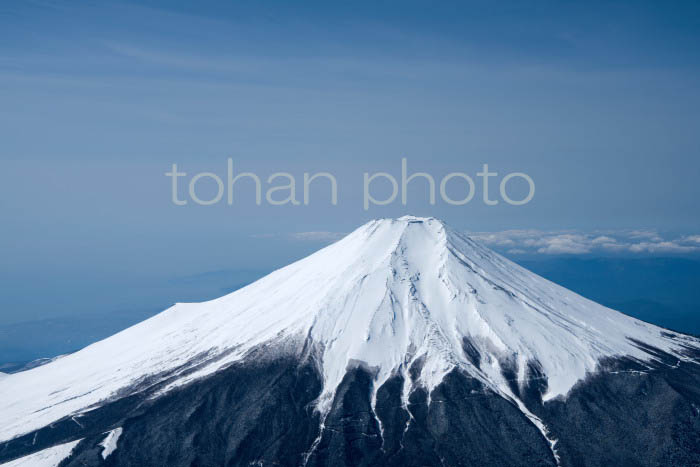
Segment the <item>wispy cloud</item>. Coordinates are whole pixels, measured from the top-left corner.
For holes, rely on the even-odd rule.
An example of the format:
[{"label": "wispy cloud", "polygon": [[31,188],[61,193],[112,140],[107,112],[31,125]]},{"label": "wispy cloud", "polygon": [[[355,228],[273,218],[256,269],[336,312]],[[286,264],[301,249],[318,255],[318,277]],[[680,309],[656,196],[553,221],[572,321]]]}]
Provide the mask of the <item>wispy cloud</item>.
[{"label": "wispy cloud", "polygon": [[598,231],[592,232],[566,231],[518,230],[508,230],[497,232],[474,232],[468,233],[471,237],[493,248],[512,254],[537,254],[556,255],[561,254],[582,255],[596,253],[667,254],[683,254],[700,252],[700,235],[690,235],[673,238],[665,238],[656,231],[646,230]]},{"label": "wispy cloud", "polygon": [[[548,231],[532,229],[490,232],[466,232],[470,237],[489,247],[507,254],[518,255],[534,254],[553,255],[621,254],[689,254],[700,253],[700,235],[688,235],[672,238],[665,238],[656,231],[642,230],[597,231],[587,232],[572,230],[562,230]],[[334,242],[345,236],[347,232],[315,231],[289,233],[265,233],[252,235],[253,238],[266,239],[283,239],[302,242],[329,243]]]},{"label": "wispy cloud", "polygon": [[250,66],[254,63],[251,59],[243,60],[234,60],[230,57],[218,57],[206,58],[199,56],[190,55],[185,53],[176,53],[146,48],[140,46],[110,41],[105,41],[104,46],[110,51],[120,56],[156,65],[168,66],[181,68],[189,70],[200,70],[242,72],[252,71],[255,68]]},{"label": "wispy cloud", "polygon": [[685,242],[695,244],[700,244],[700,235],[692,235],[684,237]]},{"label": "wispy cloud", "polygon": [[329,242],[336,241],[346,235],[345,233],[324,231],[310,231],[308,232],[302,232],[290,234],[290,237],[296,240],[309,241]]},{"label": "wispy cloud", "polygon": [[336,241],[347,235],[347,233],[341,232],[319,231],[309,231],[305,232],[285,233],[265,233],[252,235],[253,238],[264,239],[279,238],[283,238],[291,240],[309,242],[328,243]]}]

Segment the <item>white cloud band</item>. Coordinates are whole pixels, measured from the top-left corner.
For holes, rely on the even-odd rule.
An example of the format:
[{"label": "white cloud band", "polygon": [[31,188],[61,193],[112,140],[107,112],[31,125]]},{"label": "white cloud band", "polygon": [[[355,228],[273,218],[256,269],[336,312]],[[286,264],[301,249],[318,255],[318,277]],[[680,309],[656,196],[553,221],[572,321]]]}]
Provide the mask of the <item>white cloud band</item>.
[{"label": "white cloud band", "polygon": [[658,232],[646,230],[597,231],[593,232],[566,231],[516,230],[507,230],[499,232],[474,232],[468,233],[471,237],[493,248],[512,254],[547,254],[551,255],[564,254],[580,255],[592,253],[610,253],[659,254],[663,253],[674,254],[700,253],[700,235],[691,235],[674,238],[663,238]]}]

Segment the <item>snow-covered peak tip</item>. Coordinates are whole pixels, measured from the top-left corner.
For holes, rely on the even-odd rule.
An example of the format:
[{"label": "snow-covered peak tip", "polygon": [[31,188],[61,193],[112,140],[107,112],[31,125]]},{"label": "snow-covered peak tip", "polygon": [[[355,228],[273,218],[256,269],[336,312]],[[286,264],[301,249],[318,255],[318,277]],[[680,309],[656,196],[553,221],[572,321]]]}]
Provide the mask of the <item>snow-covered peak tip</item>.
[{"label": "snow-covered peak tip", "polygon": [[[443,225],[443,222],[436,218],[432,217],[422,217],[409,215],[405,215],[395,220],[395,221],[408,223],[413,222],[437,222]],[[388,220],[394,221],[394,219],[390,219]]]},{"label": "snow-covered peak tip", "polygon": [[406,226],[410,224],[420,223],[437,224],[444,227],[445,223],[439,219],[434,217],[422,217],[409,215],[405,215],[398,218],[380,218],[372,220],[365,224],[363,227],[365,226],[381,224],[388,224],[392,225]]},{"label": "snow-covered peak tip", "polygon": [[[387,233],[392,233],[399,238],[409,229],[416,230],[421,230],[427,234],[420,241],[432,244],[446,239],[446,232],[451,230],[442,220],[432,217],[423,217],[408,215],[397,218],[380,218],[371,220],[358,228],[340,240],[346,244],[352,244],[359,241],[364,248],[371,250],[375,241],[385,241]],[[386,247],[397,244],[397,242],[384,245]],[[411,246],[420,247],[421,245],[412,244]]]},{"label": "snow-covered peak tip", "polygon": [[497,393],[516,401],[512,379],[523,385],[531,378],[546,379],[545,399],[566,395],[576,382],[599,370],[602,358],[628,356],[644,362],[656,357],[646,350],[651,346],[681,358],[688,347],[698,348],[698,340],[650,325],[597,304],[529,272],[434,218],[408,216],[370,221],[342,239],[235,292],[212,301],[176,305],[150,319],[84,349],[40,367],[0,379],[0,410],[4,419],[0,431],[0,441],[42,426],[138,387],[139,380],[155,383],[178,372],[171,385],[180,385],[205,376],[233,362],[250,358],[251,350],[265,347],[270,353],[285,352],[313,359],[321,370],[325,385],[317,408],[325,412],[348,368],[359,363],[373,369],[375,390],[392,375],[404,375],[404,403],[416,385],[432,390],[454,368],[469,374]]}]

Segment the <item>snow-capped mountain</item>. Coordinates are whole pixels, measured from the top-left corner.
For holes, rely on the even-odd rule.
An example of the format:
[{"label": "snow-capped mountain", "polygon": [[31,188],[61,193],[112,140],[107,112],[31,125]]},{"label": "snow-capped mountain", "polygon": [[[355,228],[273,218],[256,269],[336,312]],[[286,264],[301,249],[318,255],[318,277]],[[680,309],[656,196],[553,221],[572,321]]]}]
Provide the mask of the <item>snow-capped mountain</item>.
[{"label": "snow-capped mountain", "polygon": [[[80,465],[247,465],[251,463],[295,465],[470,465],[601,465],[595,462],[651,456],[648,452],[593,452],[578,440],[587,431],[566,424],[596,424],[610,440],[639,420],[631,412],[616,423],[597,412],[621,396],[643,410],[647,401],[634,391],[649,392],[649,415],[666,430],[651,461],[700,462],[699,449],[685,451],[683,445],[699,438],[698,339],[650,325],[597,304],[531,273],[433,218],[406,217],[371,221],[341,240],[238,291],[210,302],[178,304],[142,323],[46,365],[0,379],[0,462],[81,438],[64,463]],[[579,405],[591,393],[602,392],[594,411]],[[672,411],[678,416],[667,426],[664,420]],[[505,441],[511,446],[493,451]]]}]

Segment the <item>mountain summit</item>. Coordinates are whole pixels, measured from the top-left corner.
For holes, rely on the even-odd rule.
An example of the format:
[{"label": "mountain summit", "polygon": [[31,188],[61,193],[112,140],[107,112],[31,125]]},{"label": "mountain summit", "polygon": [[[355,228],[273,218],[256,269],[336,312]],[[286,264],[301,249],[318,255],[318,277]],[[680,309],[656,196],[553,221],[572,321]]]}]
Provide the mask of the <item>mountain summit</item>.
[{"label": "mountain summit", "polygon": [[[679,459],[700,459],[676,444],[698,438],[698,379],[698,339],[648,324],[597,304],[528,271],[433,218],[406,217],[371,221],[337,242],[242,289],[210,302],[178,304],[146,321],[49,364],[0,379],[0,461],[48,447],[81,440],[66,460],[98,465],[107,459],[116,465],[272,465],[460,465],[467,458],[482,465],[574,465],[576,452],[589,450],[562,426],[570,416],[574,423],[600,423],[588,409],[571,409],[587,391],[620,394],[662,382],[670,389],[654,393],[674,410],[684,410],[692,425],[680,434],[669,427],[667,448]],[[114,443],[109,458],[97,456],[106,434]],[[610,438],[634,421],[625,419],[608,427]],[[172,459],[158,463],[157,451],[171,452]],[[593,403],[605,411],[611,395]],[[649,459],[670,458],[667,450]],[[615,459],[597,451],[594,459]],[[512,445],[494,452],[503,441]],[[420,456],[410,453],[420,445]]]}]

